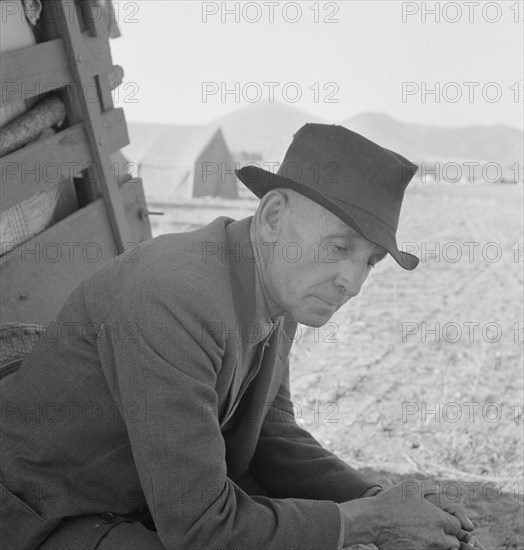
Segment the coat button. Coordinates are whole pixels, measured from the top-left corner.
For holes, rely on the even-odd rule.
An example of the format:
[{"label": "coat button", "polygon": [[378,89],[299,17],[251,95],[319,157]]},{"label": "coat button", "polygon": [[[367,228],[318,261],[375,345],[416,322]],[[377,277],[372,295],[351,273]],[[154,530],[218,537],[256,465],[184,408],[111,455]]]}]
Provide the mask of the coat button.
[{"label": "coat button", "polygon": [[112,523],[114,522],[115,518],[113,513],[109,512],[105,512],[99,515],[102,522],[107,524]]}]

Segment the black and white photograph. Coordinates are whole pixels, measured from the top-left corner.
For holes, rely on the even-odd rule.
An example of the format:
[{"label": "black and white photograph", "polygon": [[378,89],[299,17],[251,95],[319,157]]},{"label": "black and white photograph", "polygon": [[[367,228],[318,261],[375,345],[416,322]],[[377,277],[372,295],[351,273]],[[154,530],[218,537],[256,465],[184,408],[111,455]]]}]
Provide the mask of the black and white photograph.
[{"label": "black and white photograph", "polygon": [[0,0],[0,546],[13,550],[524,550],[524,1],[282,0]]}]

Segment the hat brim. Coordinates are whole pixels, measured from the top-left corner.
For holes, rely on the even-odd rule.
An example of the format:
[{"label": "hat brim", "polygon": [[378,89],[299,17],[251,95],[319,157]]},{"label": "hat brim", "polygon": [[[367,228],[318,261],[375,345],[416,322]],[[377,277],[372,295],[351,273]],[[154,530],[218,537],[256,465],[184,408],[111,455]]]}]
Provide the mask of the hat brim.
[{"label": "hat brim", "polygon": [[419,259],[412,254],[399,250],[395,237],[395,232],[381,220],[370,213],[350,203],[323,194],[311,187],[263,169],[255,165],[249,165],[235,171],[237,178],[257,196],[261,198],[269,191],[279,187],[291,189],[307,197],[330,211],[365,238],[382,247],[394,258],[401,267],[407,270],[413,270],[419,264]]}]

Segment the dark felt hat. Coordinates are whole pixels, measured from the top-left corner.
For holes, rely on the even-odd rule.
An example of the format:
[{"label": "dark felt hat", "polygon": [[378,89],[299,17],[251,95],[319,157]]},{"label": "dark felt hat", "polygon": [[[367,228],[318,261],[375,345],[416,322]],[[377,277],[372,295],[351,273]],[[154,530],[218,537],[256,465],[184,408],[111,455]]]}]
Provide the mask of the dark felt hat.
[{"label": "dark felt hat", "polygon": [[413,270],[420,260],[415,256],[399,250],[396,241],[396,234],[404,191],[418,167],[399,154],[384,148],[364,137],[342,126],[308,123],[297,131],[276,174],[254,165],[248,165],[235,171],[239,179],[260,198],[269,191],[276,188],[292,189],[328,209],[364,237],[386,249],[403,268]]}]

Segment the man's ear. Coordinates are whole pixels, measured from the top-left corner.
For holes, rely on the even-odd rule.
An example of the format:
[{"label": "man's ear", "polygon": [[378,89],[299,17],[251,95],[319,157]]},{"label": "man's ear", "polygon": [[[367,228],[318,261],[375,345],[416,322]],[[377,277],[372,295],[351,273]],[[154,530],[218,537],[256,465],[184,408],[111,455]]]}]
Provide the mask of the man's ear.
[{"label": "man's ear", "polygon": [[259,205],[257,214],[259,230],[261,236],[265,242],[276,242],[282,229],[289,200],[285,193],[277,189],[270,191],[263,196]]}]

